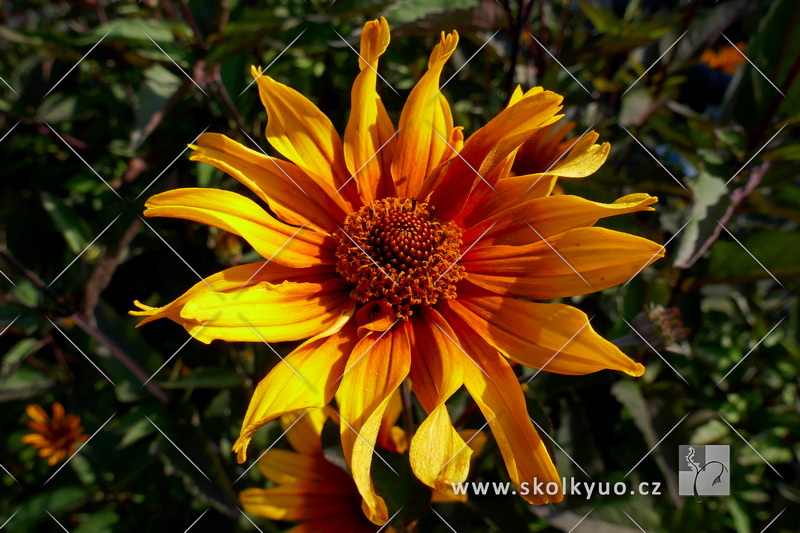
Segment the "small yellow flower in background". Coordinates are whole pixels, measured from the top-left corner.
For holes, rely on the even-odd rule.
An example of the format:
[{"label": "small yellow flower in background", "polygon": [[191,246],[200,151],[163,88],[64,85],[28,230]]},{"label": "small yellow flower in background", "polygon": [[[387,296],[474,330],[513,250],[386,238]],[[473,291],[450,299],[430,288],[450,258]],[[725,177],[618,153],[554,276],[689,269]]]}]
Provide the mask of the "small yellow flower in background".
[{"label": "small yellow flower in background", "polygon": [[731,45],[724,46],[717,52],[710,48],[705,50],[701,56],[700,61],[712,68],[719,70],[728,74],[733,74],[737,66],[746,62],[743,53],[746,47],[746,42],[738,42],[735,46]]},{"label": "small yellow flower in background", "polygon": [[[288,161],[266,156],[220,134],[201,134],[191,159],[215,165],[246,185],[276,216],[245,196],[223,190],[192,188],[164,192],[147,200],[145,215],[181,218],[208,224],[244,237],[266,261],[234,267],[210,276],[167,305],[156,308],[137,302],[132,314],[146,317],[140,325],[163,317],[175,321],[202,342],[215,340],[259,342],[305,341],[269,373],[256,388],[234,448],[241,463],[256,429],[285,414],[328,405],[337,396],[343,450],[370,522],[383,525],[388,518],[386,504],[376,492],[370,475],[374,449],[391,397],[407,377],[427,417],[410,438],[409,451],[413,473],[425,484],[442,493],[467,478],[471,450],[452,424],[445,403],[463,384],[485,416],[515,486],[535,479],[561,487],[558,473],[526,410],[525,397],[509,361],[562,374],[579,375],[609,369],[640,377],[645,369],[593,330],[585,313],[565,304],[532,302],[593,293],[624,282],[664,254],[661,245],[639,237],[593,226],[600,218],[648,210],[657,199],[641,192],[606,205],[570,195],[551,195],[553,178],[590,176],[606,161],[609,144],[596,145],[597,134],[589,133],[549,170],[541,162],[550,161],[564,136],[548,129],[559,121],[562,97],[539,87],[515,93],[507,108],[466,140],[439,88],[441,70],[457,46],[458,33],[442,34],[428,61],[428,70],[411,91],[395,128],[376,90],[378,61],[390,42],[388,23],[383,19],[366,23],[361,36],[360,69],[351,93],[351,113],[342,140],[329,119],[308,98],[252,68],[268,118],[265,137]],[[534,170],[525,174],[511,174],[519,147],[539,134],[544,144],[557,140]],[[550,495],[527,493],[523,498],[534,504],[562,501],[561,489]]]},{"label": "small yellow flower in background", "polygon": [[80,425],[80,417],[73,414],[66,414],[61,403],[55,402],[52,406],[52,418],[39,406],[31,404],[27,406],[26,410],[30,419],[27,424],[36,433],[31,433],[22,437],[22,441],[39,450],[39,455],[44,458],[48,458],[48,464],[52,466],[67,457],[72,455],[77,449],[78,444],[87,440],[88,436],[83,433],[83,429]]}]

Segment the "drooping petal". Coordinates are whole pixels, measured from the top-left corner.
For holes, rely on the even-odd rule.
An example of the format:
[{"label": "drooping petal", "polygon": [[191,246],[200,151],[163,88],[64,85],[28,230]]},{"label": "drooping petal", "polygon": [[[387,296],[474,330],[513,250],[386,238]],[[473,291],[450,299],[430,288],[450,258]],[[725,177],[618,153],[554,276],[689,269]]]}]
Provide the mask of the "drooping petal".
[{"label": "drooping petal", "polygon": [[277,484],[288,484],[309,481],[324,483],[325,479],[320,471],[320,462],[325,460],[321,455],[307,455],[279,449],[270,449],[258,460],[257,467],[263,476]]},{"label": "drooping petal", "polygon": [[362,201],[367,204],[376,199],[394,195],[394,186],[390,173],[390,164],[392,160],[396,140],[394,127],[376,90],[377,71],[379,57],[385,52],[390,40],[388,23],[383,17],[366,23],[362,32],[359,64],[360,72],[353,85],[351,96],[351,112],[344,136],[344,156],[349,172],[354,178]]},{"label": "drooping petal", "polygon": [[281,427],[292,448],[299,453],[306,455],[322,454],[321,434],[323,426],[329,416],[339,419],[333,407],[327,406],[321,409],[313,408],[302,411],[296,411],[284,414],[280,418]]},{"label": "drooping petal", "polygon": [[410,376],[414,387],[414,391],[422,406],[429,415],[420,426],[411,441],[410,462],[416,477],[428,486],[443,492],[453,484],[465,481],[468,475],[471,450],[465,443],[453,426],[445,403],[463,383],[463,371],[460,350],[455,340],[455,333],[441,315],[433,309],[425,307],[412,316],[411,344],[412,364]]},{"label": "drooping petal", "polygon": [[213,133],[204,133],[197,139],[197,144],[189,146],[193,149],[190,159],[210,164],[224,171],[246,186],[268,204],[278,217],[288,223],[300,226],[304,224],[330,233],[335,231],[338,223],[342,222],[348,210],[348,205],[330,184],[326,182],[317,183],[298,167],[292,163],[273,158],[255,150],[251,150],[224,135]]},{"label": "drooping petal", "polygon": [[385,501],[376,493],[371,477],[371,470],[374,448],[383,416],[393,394],[408,374],[411,363],[411,357],[406,324],[398,324],[384,333],[370,332],[360,340],[350,356],[337,399],[339,399],[341,439],[344,453],[363,501],[362,507],[367,518],[375,524],[383,525],[389,518]]},{"label": "drooping petal", "polygon": [[506,210],[481,222],[464,232],[462,239],[465,243],[479,242],[480,247],[499,245],[519,246],[533,243],[573,228],[591,226],[599,219],[612,216],[641,211],[653,211],[652,204],[656,203],[658,199],[647,194],[641,193],[624,196],[609,205],[590,201],[577,196],[568,195],[550,196],[529,201]]},{"label": "drooping petal", "polygon": [[317,265],[323,263],[334,265],[336,240],[332,237],[308,230],[293,227],[276,220],[250,199],[233,192],[217,189],[187,188],[168,191],[151,197],[146,203],[145,216],[152,217],[158,216],[190,220],[214,226],[242,237],[262,256],[278,264],[299,268]]},{"label": "drooping petal", "polygon": [[359,204],[355,182],[348,182],[350,175],[347,170],[341,140],[332,123],[311,101],[297,91],[262,74],[260,70],[252,67],[252,75],[257,81],[261,100],[267,112],[268,120],[265,132],[268,141],[276,150],[303,170],[316,182],[324,182],[335,190],[341,189],[340,193],[354,205]]},{"label": "drooping petal", "polygon": [[479,335],[507,357],[524,365],[554,373],[570,375],[582,375],[606,369],[617,370],[636,377],[644,374],[644,366],[633,361],[616,347],[593,330],[585,313],[573,307],[557,303],[537,303],[484,293],[479,288],[469,289],[469,283],[461,283],[458,301],[448,301],[449,310],[454,313]]},{"label": "drooping petal", "polygon": [[[542,504],[561,501],[563,497],[559,476],[547,451],[528,415],[524,396],[516,376],[506,360],[477,333],[457,317],[446,316],[456,333],[463,351],[464,378],[466,387],[484,415],[501,452],[510,477],[520,495],[527,501],[534,504]],[[553,482],[556,490],[539,495],[530,489],[531,484],[541,482],[544,487]],[[527,490],[523,490],[522,482],[527,484]]]},{"label": "drooping petal", "polygon": [[629,234],[601,228],[592,227],[572,229],[549,238],[546,242],[540,241],[533,244],[521,246],[491,246],[468,251],[460,261],[467,271],[466,279],[479,286],[501,295],[536,300],[546,300],[592,293],[626,282],[646,266],[664,256],[663,247],[652,241]]},{"label": "drooping petal", "polygon": [[428,63],[428,70],[415,86],[407,100],[400,117],[395,153],[391,166],[391,170],[398,197],[415,197],[427,175],[439,164],[442,154],[447,147],[446,142],[451,132],[446,130],[447,118],[439,93],[439,80],[444,65],[456,48],[458,41],[458,35],[456,31],[447,35],[442,31],[440,43],[434,48]]},{"label": "drooping petal", "polygon": [[350,322],[343,326],[339,332],[323,338],[313,338],[301,345],[276,365],[257,387],[248,407],[239,437],[232,448],[240,463],[246,461],[246,449],[255,432],[261,427],[283,414],[309,408],[321,408],[330,402],[337,389],[348,358],[356,343],[355,325]]},{"label": "drooping petal", "polygon": [[556,114],[563,98],[555,93],[540,90],[527,97],[523,97],[518,103],[506,109],[466,140],[459,156],[454,159],[442,181],[431,190],[434,184],[427,183],[421,194],[424,198],[429,191],[431,195],[430,201],[436,208],[439,219],[452,219],[463,208],[472,189],[478,182],[487,178],[492,170],[499,164],[505,162],[505,158],[537,130],[558,120],[561,116]]}]

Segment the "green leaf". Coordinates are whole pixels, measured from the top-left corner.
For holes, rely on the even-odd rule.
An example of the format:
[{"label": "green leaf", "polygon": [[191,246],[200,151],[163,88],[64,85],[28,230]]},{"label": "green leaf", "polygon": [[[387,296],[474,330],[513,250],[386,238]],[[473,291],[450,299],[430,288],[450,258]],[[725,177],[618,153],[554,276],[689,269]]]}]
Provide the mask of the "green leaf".
[{"label": "green leaf", "polygon": [[794,280],[800,271],[800,233],[790,232],[770,231],[751,235],[739,239],[742,245],[732,241],[718,241],[712,246],[709,272],[712,279],[718,281],[739,282],[769,278],[767,270],[780,280]]},{"label": "green leaf", "polygon": [[12,348],[8,350],[2,360],[2,364],[0,364],[0,375],[4,378],[23,360],[30,355],[34,354],[42,347],[44,343],[37,339],[31,338],[25,338],[16,343]]},{"label": "green leaf", "polygon": [[[52,519],[42,510],[45,509],[58,519],[63,514],[79,508],[88,502],[91,492],[83,487],[70,486],[54,489],[46,492],[42,492],[23,502],[14,509],[16,513],[10,525],[17,531],[29,531],[40,530],[35,527],[37,523],[48,521],[52,524]],[[1,524],[10,518],[10,514],[0,519]]]},{"label": "green leaf", "polygon": [[721,230],[716,221],[722,217],[727,207],[724,203],[728,190],[723,179],[702,171],[692,183],[693,202],[689,215],[690,221],[683,231],[674,264],[677,268],[688,268],[695,263],[706,250],[706,246],[710,237]]},{"label": "green leaf", "polygon": [[160,122],[164,112],[164,107],[181,86],[183,80],[161,65],[157,64],[143,70],[144,81],[137,93],[136,106],[136,125],[131,134],[129,149],[138,148],[141,144]]},{"label": "green leaf", "polygon": [[[67,243],[71,251],[77,255],[83,251],[91,240],[91,231],[87,223],[68,205],[62,200],[45,191],[41,193],[43,207],[51,217]],[[98,256],[99,250],[93,245],[93,249],[87,250],[83,257],[90,261]]]}]

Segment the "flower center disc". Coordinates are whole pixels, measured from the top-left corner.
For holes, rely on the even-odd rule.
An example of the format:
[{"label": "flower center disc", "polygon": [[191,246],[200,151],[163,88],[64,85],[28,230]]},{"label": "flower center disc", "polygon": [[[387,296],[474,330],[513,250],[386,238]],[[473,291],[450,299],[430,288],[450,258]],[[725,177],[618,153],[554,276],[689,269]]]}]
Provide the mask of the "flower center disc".
[{"label": "flower center disc", "polygon": [[395,312],[397,317],[408,318],[412,313],[412,307],[416,305],[434,305],[440,298],[451,299],[456,297],[455,285],[464,275],[464,268],[457,264],[461,242],[461,232],[454,222],[442,222],[434,219],[428,205],[409,198],[386,198],[374,201],[346,217],[343,230],[338,233],[337,272],[345,279],[356,285],[349,296],[363,303],[383,299]]}]

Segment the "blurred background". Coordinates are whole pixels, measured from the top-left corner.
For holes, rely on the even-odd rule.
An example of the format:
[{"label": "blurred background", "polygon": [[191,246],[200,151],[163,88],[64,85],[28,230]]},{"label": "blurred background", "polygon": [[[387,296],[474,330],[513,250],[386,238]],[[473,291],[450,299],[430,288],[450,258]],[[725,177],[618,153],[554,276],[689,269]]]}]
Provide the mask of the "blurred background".
[{"label": "blurred background", "polygon": [[[423,72],[440,31],[458,30],[461,42],[442,77],[456,122],[469,135],[500,111],[515,86],[541,86],[564,95],[564,113],[576,123],[571,140],[592,129],[613,146],[607,163],[590,179],[558,181],[564,192],[606,202],[636,191],[659,196],[657,211],[606,219],[599,224],[666,243],[667,255],[625,286],[567,300],[593,317],[592,326],[648,368],[637,380],[607,372],[576,378],[542,373],[526,389],[530,415],[559,446],[551,446],[560,474],[583,480],[663,483],[660,496],[567,497],[561,505],[534,509],[517,497],[475,496],[467,503],[434,506],[450,526],[429,510],[419,516],[418,531],[568,531],[586,515],[577,531],[796,531],[800,520],[800,355],[797,294],[800,257],[799,132],[800,6],[793,1],[544,0],[264,1],[0,1],[0,303],[0,522],[6,531],[283,531],[291,525],[243,515],[237,492],[268,484],[255,468],[237,464],[230,450],[255,385],[279,360],[265,345],[199,343],[173,322],[160,321],[139,330],[128,313],[134,299],[163,306],[204,276],[259,257],[242,239],[186,221],[139,218],[148,196],[175,187],[215,187],[241,191],[239,183],[208,165],[188,161],[187,147],[202,131],[222,132],[248,146],[273,152],[264,139],[265,114],[248,70],[253,63],[313,100],[343,133],[349,111],[351,85],[358,71],[358,33],[365,20],[386,16],[393,39],[379,70],[398,95],[380,82],[378,88],[396,125],[405,97]],[[731,495],[698,501],[676,494],[680,444],[726,444],[731,450]],[[28,404],[40,405],[49,416],[56,401],[77,417],[89,442],[67,463],[50,464],[22,437],[30,433]],[[508,478],[492,438],[471,468],[471,480],[503,481]],[[450,407],[459,428],[480,428],[484,421],[462,390]],[[288,446],[276,421],[257,433],[251,453]],[[534,371],[518,368],[522,382]],[[294,348],[276,344],[281,355]]]}]

